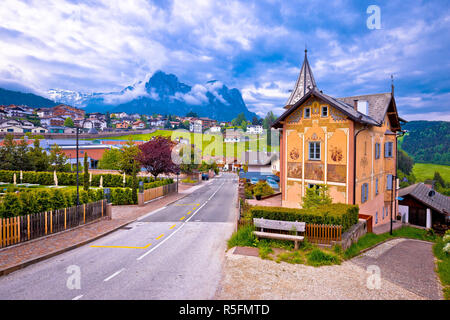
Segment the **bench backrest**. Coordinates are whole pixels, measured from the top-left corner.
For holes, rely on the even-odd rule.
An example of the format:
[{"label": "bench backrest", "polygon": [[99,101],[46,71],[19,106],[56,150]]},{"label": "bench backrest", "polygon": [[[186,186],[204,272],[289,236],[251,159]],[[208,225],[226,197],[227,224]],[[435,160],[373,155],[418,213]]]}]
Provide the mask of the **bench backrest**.
[{"label": "bench backrest", "polygon": [[304,232],[306,227],[306,223],[304,222],[299,222],[272,220],[260,218],[253,218],[254,226],[260,228],[267,229],[280,230],[291,231]]}]

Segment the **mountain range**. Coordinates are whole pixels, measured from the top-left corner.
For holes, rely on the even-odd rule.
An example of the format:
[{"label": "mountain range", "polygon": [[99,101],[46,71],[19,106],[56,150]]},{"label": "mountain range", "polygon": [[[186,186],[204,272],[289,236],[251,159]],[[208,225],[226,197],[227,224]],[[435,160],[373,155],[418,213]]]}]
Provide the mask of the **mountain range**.
[{"label": "mountain range", "polygon": [[247,120],[251,120],[256,114],[248,110],[239,90],[235,88],[230,89],[220,81],[214,80],[202,84],[188,85],[179,81],[175,75],[157,71],[146,81],[139,81],[119,91],[102,93],[101,92],[87,93],[67,90],[53,89],[48,90],[47,95],[48,99],[34,94],[0,89],[0,105],[16,104],[39,108],[44,107],[52,107],[61,103],[81,108],[88,112],[125,112],[129,113],[175,115],[183,116],[192,111],[196,113],[201,117],[207,117],[221,121],[230,121],[242,112]]},{"label": "mountain range", "polygon": [[175,75],[157,71],[146,81],[140,81],[117,92],[99,93],[84,93],[73,91],[52,89],[48,91],[48,97],[53,101],[83,108],[88,112],[121,112],[145,114],[170,114],[183,116],[192,111],[203,117],[207,117],[221,121],[230,121],[240,113],[244,113],[248,121],[257,115],[248,110],[238,89],[230,89],[220,81],[209,81],[203,85],[197,84],[193,86],[180,82]]}]

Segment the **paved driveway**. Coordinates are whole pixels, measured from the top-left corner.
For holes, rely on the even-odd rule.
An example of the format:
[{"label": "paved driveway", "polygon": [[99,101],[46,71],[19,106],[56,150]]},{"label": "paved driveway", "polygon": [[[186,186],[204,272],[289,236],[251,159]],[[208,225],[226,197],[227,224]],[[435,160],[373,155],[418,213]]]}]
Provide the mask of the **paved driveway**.
[{"label": "paved driveway", "polygon": [[439,281],[435,272],[435,267],[434,256],[432,252],[432,243],[416,240],[398,239],[394,239],[380,245],[351,260],[354,264],[365,268],[371,265],[379,266],[381,273],[381,277],[425,298],[430,299],[442,299],[442,292]]}]

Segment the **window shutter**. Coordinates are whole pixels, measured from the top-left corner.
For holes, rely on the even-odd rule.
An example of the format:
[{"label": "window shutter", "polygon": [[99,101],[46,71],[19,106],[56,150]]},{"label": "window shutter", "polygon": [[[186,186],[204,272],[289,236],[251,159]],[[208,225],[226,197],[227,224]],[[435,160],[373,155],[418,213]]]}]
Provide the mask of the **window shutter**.
[{"label": "window shutter", "polygon": [[376,196],[378,193],[378,178],[376,178],[375,191]]},{"label": "window shutter", "polygon": [[392,190],[392,177],[394,176],[390,175],[387,175],[387,190]]},{"label": "window shutter", "polygon": [[365,190],[365,186],[366,185],[362,184],[361,189],[361,203],[364,203],[365,202],[364,198],[365,194],[364,188]]},{"label": "window shutter", "polygon": [[366,191],[365,189],[366,193],[365,200],[366,202],[368,199],[368,193],[369,189],[368,191],[369,187],[368,189],[368,184],[366,184]]}]

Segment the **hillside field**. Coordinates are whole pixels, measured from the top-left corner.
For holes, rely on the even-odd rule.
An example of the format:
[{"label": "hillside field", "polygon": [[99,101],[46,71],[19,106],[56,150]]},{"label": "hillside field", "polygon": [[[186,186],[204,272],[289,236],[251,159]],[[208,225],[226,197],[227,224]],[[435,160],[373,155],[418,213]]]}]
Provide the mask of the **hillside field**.
[{"label": "hillside field", "polygon": [[[239,159],[244,151],[256,151],[250,149],[250,143],[245,141],[234,143],[223,143],[223,148],[220,148],[213,151],[211,147],[207,148],[209,144],[214,141],[214,135],[205,135],[204,140],[206,140],[202,146],[203,155],[208,156],[223,156],[227,152],[233,153],[226,156],[233,156]],[[156,136],[162,136],[171,138],[174,131],[166,130],[159,130],[148,134],[142,134],[126,135],[114,137],[108,137],[101,140],[127,140],[131,137],[133,141],[148,141],[151,137]],[[261,151],[275,152],[279,152],[279,147],[277,144],[272,150],[271,146],[267,146],[267,150],[264,148],[267,144],[267,139],[265,135],[259,139],[257,143],[262,146]],[[202,134],[196,133],[189,133],[189,137],[184,137],[189,139],[191,143],[202,139]],[[87,139],[90,140],[98,140],[96,139]]]},{"label": "hillside field", "polygon": [[418,182],[422,182],[426,180],[427,179],[432,179],[435,171],[439,172],[440,174],[446,182],[450,182],[450,166],[442,165],[427,163],[415,163],[413,168],[413,172]]}]

